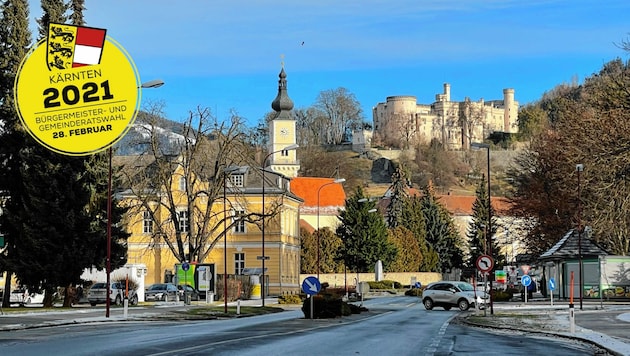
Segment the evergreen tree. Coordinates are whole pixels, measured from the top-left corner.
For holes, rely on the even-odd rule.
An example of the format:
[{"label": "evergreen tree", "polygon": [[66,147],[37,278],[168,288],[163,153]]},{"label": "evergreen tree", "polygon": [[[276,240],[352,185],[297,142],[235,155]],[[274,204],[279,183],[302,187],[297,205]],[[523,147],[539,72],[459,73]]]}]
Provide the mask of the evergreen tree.
[{"label": "evergreen tree", "polygon": [[343,272],[344,265],[343,264],[343,259],[339,258],[340,251],[343,251],[343,244],[342,240],[327,227],[323,227],[320,232],[320,265],[319,265],[321,273],[336,273]]},{"label": "evergreen tree", "polygon": [[[36,20],[38,24],[39,28],[39,33],[38,40],[47,38],[48,34],[48,27],[50,23],[66,23],[67,19],[66,12],[68,9],[68,5],[62,0],[41,0],[41,7],[43,11],[42,17]],[[80,19],[72,19],[74,21]]]},{"label": "evergreen tree", "polygon": [[300,268],[300,273],[307,274],[317,274],[317,243],[315,234],[310,232],[303,228],[300,228],[301,245]]},{"label": "evergreen tree", "polygon": [[439,257],[432,247],[428,244],[426,239],[427,233],[426,225],[424,216],[422,212],[422,199],[417,196],[408,196],[403,203],[402,218],[400,219],[401,225],[410,231],[416,239],[422,256],[420,265],[418,267],[417,271],[439,271]]},{"label": "evergreen tree", "polygon": [[[0,270],[8,272],[6,274],[4,290],[10,292],[12,275],[15,269],[10,260],[10,251],[13,247],[15,242],[19,238],[19,234],[12,232],[7,220],[11,213],[6,206],[7,201],[14,190],[20,186],[19,177],[19,167],[16,163],[20,147],[27,137],[25,132],[20,128],[18,116],[14,106],[13,93],[13,86],[17,71],[22,60],[28,51],[31,43],[31,34],[28,28],[28,4],[26,0],[9,0],[3,2],[1,6],[0,29],[0,143],[0,161],[2,165],[0,172],[0,200],[2,200],[2,214],[0,214],[0,232],[4,234],[7,249],[4,254],[0,256]],[[3,294],[2,306],[8,307],[9,301],[9,292]]]},{"label": "evergreen tree", "polygon": [[[504,263],[504,256],[501,255],[497,244],[493,238],[497,231],[497,223],[494,211],[488,203],[487,187],[485,177],[483,177],[476,190],[476,198],[473,204],[472,209],[473,213],[471,222],[467,231],[467,237],[470,253],[470,258],[467,263],[467,267],[475,268],[475,264],[478,257],[483,254],[490,254],[489,247],[492,251],[492,256],[495,261],[495,266],[502,266]],[[489,211],[491,216],[490,226],[488,226],[489,218]]]},{"label": "evergreen tree", "polygon": [[360,199],[367,199],[363,192],[362,188],[358,186],[354,195],[346,200],[345,210],[340,210],[339,214],[339,218],[341,222],[337,229],[337,235],[343,240],[343,254],[346,266],[356,272],[374,272],[376,261],[381,260],[385,271],[391,263],[396,257],[396,248],[389,243],[387,239],[387,228],[381,215],[370,211],[376,207],[375,202],[368,200],[364,202],[359,202]]},{"label": "evergreen tree", "polygon": [[390,202],[387,208],[387,224],[390,229],[396,228],[401,222],[402,218],[404,201],[407,197],[408,180],[403,170],[402,165],[398,165],[395,171],[392,175],[392,184],[391,189]]},{"label": "evergreen tree", "polygon": [[[5,125],[2,158],[5,168],[2,178],[2,191],[7,193],[1,227],[9,237],[5,266],[12,269],[21,284],[31,289],[43,289],[46,293],[44,306],[52,306],[52,297],[58,286],[66,287],[80,282],[80,277],[86,267],[102,267],[105,263],[107,248],[106,230],[107,218],[111,219],[112,233],[112,269],[125,262],[127,233],[122,232],[119,222],[124,211],[113,202],[111,217],[107,216],[107,202],[108,162],[103,154],[86,157],[76,157],[60,155],[39,144],[25,132],[12,106],[3,105],[3,117]],[[40,33],[48,28],[48,21],[63,22],[64,17],[56,16],[63,3],[49,1],[42,4],[43,9],[51,9],[52,13],[45,13],[40,20]],[[16,75],[18,66],[3,71],[3,76]],[[3,36],[3,48],[11,47],[4,40],[13,36]],[[72,299],[64,298],[64,303],[68,306]],[[26,20],[23,28],[28,29],[28,24]],[[4,100],[2,104],[6,104],[11,100]]]},{"label": "evergreen tree", "polygon": [[70,18],[70,23],[74,25],[81,26],[85,25],[84,17],[83,16],[83,12],[85,9],[84,0],[72,0],[68,7],[71,11]]},{"label": "evergreen tree", "polygon": [[435,250],[439,257],[439,271],[444,273],[454,268],[463,267],[463,254],[461,248],[460,238],[451,216],[447,209],[438,200],[434,193],[431,185],[429,185],[423,190],[422,205],[422,211],[425,219],[427,235],[427,243]]},{"label": "evergreen tree", "polygon": [[421,254],[420,247],[418,241],[414,236],[412,232],[404,227],[400,226],[389,230],[388,238],[391,244],[396,247],[397,251],[396,259],[391,264],[386,271],[389,272],[417,272],[419,267],[422,263],[423,256]]}]

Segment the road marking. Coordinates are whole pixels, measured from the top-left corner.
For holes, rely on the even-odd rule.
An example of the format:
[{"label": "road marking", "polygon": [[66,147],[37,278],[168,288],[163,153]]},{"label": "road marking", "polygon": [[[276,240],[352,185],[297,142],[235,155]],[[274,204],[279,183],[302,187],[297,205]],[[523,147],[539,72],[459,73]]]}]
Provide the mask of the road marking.
[{"label": "road marking", "polygon": [[451,321],[457,314],[453,314],[450,318],[446,320],[440,328],[437,334],[433,339],[433,341],[426,350],[425,355],[434,355],[437,350],[440,343]]}]

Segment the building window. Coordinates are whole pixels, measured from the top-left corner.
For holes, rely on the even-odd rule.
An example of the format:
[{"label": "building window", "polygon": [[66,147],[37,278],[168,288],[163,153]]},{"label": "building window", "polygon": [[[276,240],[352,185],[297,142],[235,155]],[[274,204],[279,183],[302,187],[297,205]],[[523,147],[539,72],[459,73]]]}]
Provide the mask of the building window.
[{"label": "building window", "polygon": [[234,228],[234,233],[245,233],[245,222],[242,218],[242,217],[245,213],[245,211],[243,210],[234,210],[234,219],[235,223]]},{"label": "building window", "polygon": [[243,187],[244,185],[244,175],[242,174],[231,174],[230,177],[229,182],[230,180],[230,186],[235,187]]},{"label": "building window", "polygon": [[189,217],[188,210],[179,210],[177,213],[178,218],[179,232],[183,232],[185,233],[189,231]]},{"label": "building window", "polygon": [[289,155],[289,150],[282,150],[281,152],[281,156],[284,157],[288,157]]},{"label": "building window", "polygon": [[179,180],[179,190],[182,191],[186,191],[186,178],[184,177],[180,177]]},{"label": "building window", "polygon": [[153,232],[153,220],[150,212],[148,211],[144,211],[143,214],[143,233],[146,234],[152,234]]},{"label": "building window", "polygon": [[245,258],[244,253],[235,253],[234,257],[235,263],[235,274],[237,275],[241,275],[245,266]]}]

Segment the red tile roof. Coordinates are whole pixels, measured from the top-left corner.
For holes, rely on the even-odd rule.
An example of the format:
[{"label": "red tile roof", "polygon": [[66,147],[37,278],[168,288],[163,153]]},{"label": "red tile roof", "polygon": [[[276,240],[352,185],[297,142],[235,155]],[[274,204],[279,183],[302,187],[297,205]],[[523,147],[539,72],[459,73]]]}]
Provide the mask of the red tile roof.
[{"label": "red tile roof", "polygon": [[[458,215],[472,215],[473,213],[472,208],[473,204],[476,199],[476,196],[439,195],[438,197],[439,201],[443,204],[451,214]],[[491,197],[492,208],[501,216],[507,209],[509,205],[505,199],[501,197]]]},{"label": "red tile roof", "polygon": [[346,195],[342,183],[333,183],[335,179],[331,178],[303,177],[296,177],[291,179],[291,191],[304,200],[303,207],[318,207],[318,191],[319,193],[319,206],[322,207],[330,206],[341,207],[345,206]]}]

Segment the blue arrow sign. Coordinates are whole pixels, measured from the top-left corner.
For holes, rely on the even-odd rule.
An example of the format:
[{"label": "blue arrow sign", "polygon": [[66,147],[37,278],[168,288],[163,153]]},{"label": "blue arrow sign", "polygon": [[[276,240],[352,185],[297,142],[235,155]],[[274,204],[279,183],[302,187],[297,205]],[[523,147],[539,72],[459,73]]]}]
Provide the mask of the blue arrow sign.
[{"label": "blue arrow sign", "polygon": [[556,283],[555,285],[555,280],[552,276],[552,278],[550,278],[548,284],[550,292],[551,291],[555,290]]},{"label": "blue arrow sign", "polygon": [[521,278],[521,283],[526,287],[527,287],[531,284],[532,280],[530,276],[528,275],[523,275]]},{"label": "blue arrow sign", "polygon": [[302,290],[308,295],[312,295],[316,294],[320,291],[321,287],[320,281],[314,276],[310,276],[305,278],[302,284]]}]

